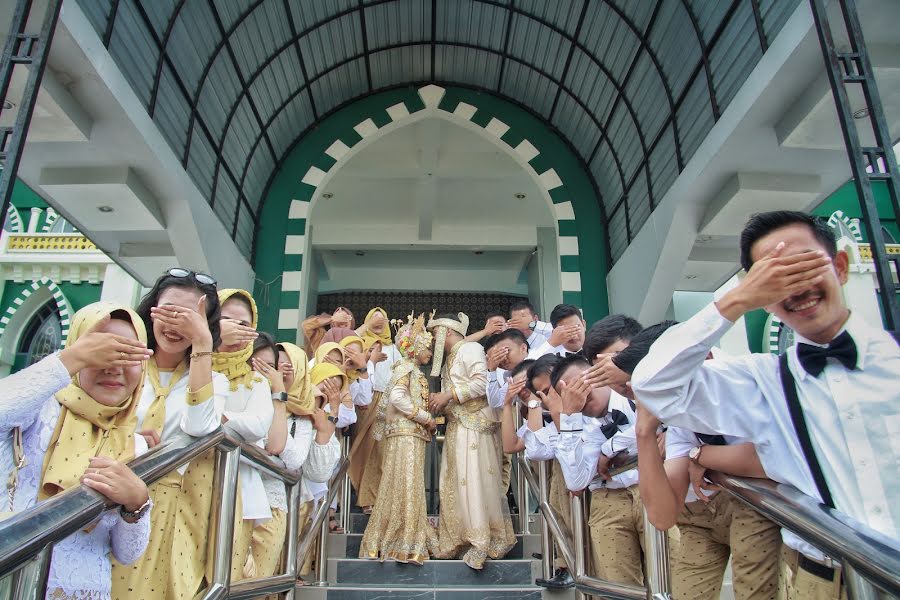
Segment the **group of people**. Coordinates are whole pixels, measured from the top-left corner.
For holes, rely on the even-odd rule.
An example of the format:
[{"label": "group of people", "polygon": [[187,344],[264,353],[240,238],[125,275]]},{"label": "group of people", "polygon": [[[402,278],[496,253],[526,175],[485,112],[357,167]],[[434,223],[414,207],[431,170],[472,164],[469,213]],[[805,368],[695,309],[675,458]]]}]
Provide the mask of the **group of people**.
[{"label": "group of people", "polygon": [[[848,260],[827,224],[803,213],[780,211],[753,216],[741,235],[741,263],[747,274],[737,286],[684,323],[668,321],[645,327],[626,315],[610,315],[588,327],[578,306],[558,304],[544,323],[526,301],[488,317],[483,329],[470,333],[467,315],[424,313],[392,321],[383,308],[373,308],[359,326],[346,307],[303,321],[304,348],[257,331],[257,309],[251,293],[219,288],[211,276],[174,267],[161,277],[136,308],[94,303],[74,315],[65,349],[0,382],[0,424],[10,512],[20,511],[81,483],[121,506],[54,546],[47,598],[191,598],[211,581],[212,451],[148,487],[127,468],[126,462],[158,445],[205,435],[220,427],[301,475],[302,524],[325,495],[341,456],[339,439],[349,434],[350,477],[359,509],[370,514],[359,557],[421,564],[430,558],[458,558],[474,570],[506,555],[516,542],[507,502],[512,454],[522,452],[529,461],[550,461],[550,504],[571,531],[570,494],[583,494],[589,503],[590,573],[605,581],[637,585],[645,584],[644,517],[668,534],[675,599],[718,599],[729,559],[736,599],[826,600],[846,597],[841,565],[811,543],[779,527],[709,482],[708,471],[784,482],[897,542],[900,525],[900,386],[900,351],[893,336],[848,311],[841,289],[848,276]],[[272,575],[282,565],[287,505],[284,484],[240,464],[231,580]],[[765,308],[794,330],[798,342],[784,354],[728,357],[715,344],[745,312]],[[428,521],[425,497],[426,448],[440,422],[446,422],[440,464],[438,528]],[[553,577],[535,582],[550,589],[573,587],[569,566],[560,561]]]}]

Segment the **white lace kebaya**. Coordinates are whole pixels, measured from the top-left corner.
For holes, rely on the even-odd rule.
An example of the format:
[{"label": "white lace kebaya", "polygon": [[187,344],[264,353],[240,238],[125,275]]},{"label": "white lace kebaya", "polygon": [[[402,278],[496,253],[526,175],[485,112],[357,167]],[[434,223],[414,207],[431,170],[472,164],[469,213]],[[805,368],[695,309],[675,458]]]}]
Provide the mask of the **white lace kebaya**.
[{"label": "white lace kebaya", "polygon": [[[0,436],[4,441],[1,448],[3,477],[7,478],[12,465],[10,440],[12,428],[21,427],[26,464],[18,472],[18,485],[13,506],[5,509],[18,512],[37,504],[38,490],[44,458],[60,413],[60,405],[53,395],[71,383],[71,377],[55,353],[21,372],[0,380]],[[57,600],[105,600],[111,597],[111,571],[110,552],[121,563],[130,564],[139,558],[146,548],[150,532],[150,515],[146,514],[133,525],[124,521],[116,509],[103,513],[90,530],[80,530],[54,545],[47,587],[47,598]],[[142,437],[136,436],[136,455],[147,449]],[[3,503],[9,504],[4,496]]]}]

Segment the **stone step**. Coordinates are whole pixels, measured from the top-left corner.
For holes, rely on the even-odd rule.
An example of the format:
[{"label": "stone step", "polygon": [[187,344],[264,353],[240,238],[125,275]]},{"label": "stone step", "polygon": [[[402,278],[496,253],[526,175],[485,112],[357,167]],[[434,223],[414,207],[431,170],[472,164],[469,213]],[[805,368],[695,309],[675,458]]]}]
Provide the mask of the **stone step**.
[{"label": "stone step", "polygon": [[372,560],[345,558],[328,558],[327,579],[334,584],[345,586],[372,585],[399,588],[410,586],[433,588],[448,586],[469,586],[482,588],[486,586],[506,585],[530,587],[541,568],[538,562],[531,560],[488,560],[482,570],[476,571],[470,568],[461,560],[430,560],[421,566],[387,561],[382,563]]},{"label": "stone step", "polygon": [[551,591],[534,586],[446,586],[438,587],[408,586],[384,586],[361,584],[352,585],[308,586],[298,587],[296,596],[305,600],[381,600],[385,599],[400,600],[575,600],[575,590]]},{"label": "stone step", "polygon": [[[359,551],[363,534],[353,533],[349,534],[332,534],[329,540],[328,556],[336,558],[359,558]],[[536,535],[525,536],[516,534],[516,544],[504,558],[513,559],[531,558],[531,552],[540,552],[540,537]]]}]

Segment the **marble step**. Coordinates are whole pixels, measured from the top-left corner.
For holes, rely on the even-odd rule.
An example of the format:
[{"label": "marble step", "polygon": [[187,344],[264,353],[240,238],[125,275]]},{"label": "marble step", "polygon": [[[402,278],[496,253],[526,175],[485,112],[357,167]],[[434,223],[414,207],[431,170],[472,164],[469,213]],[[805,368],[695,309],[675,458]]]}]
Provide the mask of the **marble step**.
[{"label": "marble step", "polygon": [[312,586],[298,587],[296,596],[305,600],[488,600],[575,600],[575,590],[554,592],[533,586],[450,586],[434,587],[412,586],[408,587],[396,586],[384,586],[359,584],[318,587]]},{"label": "marble step", "polygon": [[[329,540],[328,556],[336,558],[358,558],[363,534],[352,533],[343,535],[333,534]],[[540,552],[540,537],[536,535],[525,536],[516,534],[516,544],[504,558],[513,559],[531,558],[531,552]]]},{"label": "marble step", "polygon": [[369,585],[398,587],[415,586],[431,588],[449,586],[466,586],[479,587],[501,585],[531,587],[540,569],[538,561],[518,559],[488,560],[482,570],[476,571],[470,568],[461,560],[430,560],[421,566],[388,561],[381,563],[371,560],[344,558],[329,558],[327,568],[327,581],[343,586]]}]

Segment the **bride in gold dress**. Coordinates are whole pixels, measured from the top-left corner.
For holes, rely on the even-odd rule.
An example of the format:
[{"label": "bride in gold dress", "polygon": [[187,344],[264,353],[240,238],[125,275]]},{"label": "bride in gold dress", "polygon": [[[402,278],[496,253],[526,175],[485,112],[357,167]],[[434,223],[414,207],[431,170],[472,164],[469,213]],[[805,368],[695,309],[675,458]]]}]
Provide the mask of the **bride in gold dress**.
[{"label": "bride in gold dress", "polygon": [[360,558],[379,559],[422,565],[437,546],[437,536],[427,519],[424,476],[426,443],[430,440],[435,427],[434,420],[427,409],[429,394],[428,380],[418,367],[429,362],[432,356],[432,335],[426,330],[423,314],[414,320],[411,314],[408,322],[396,334],[396,346],[402,358],[393,365],[391,380],[386,389],[379,409],[384,414],[375,427],[375,435],[383,445],[383,465],[382,476],[375,505],[361,543]]}]

